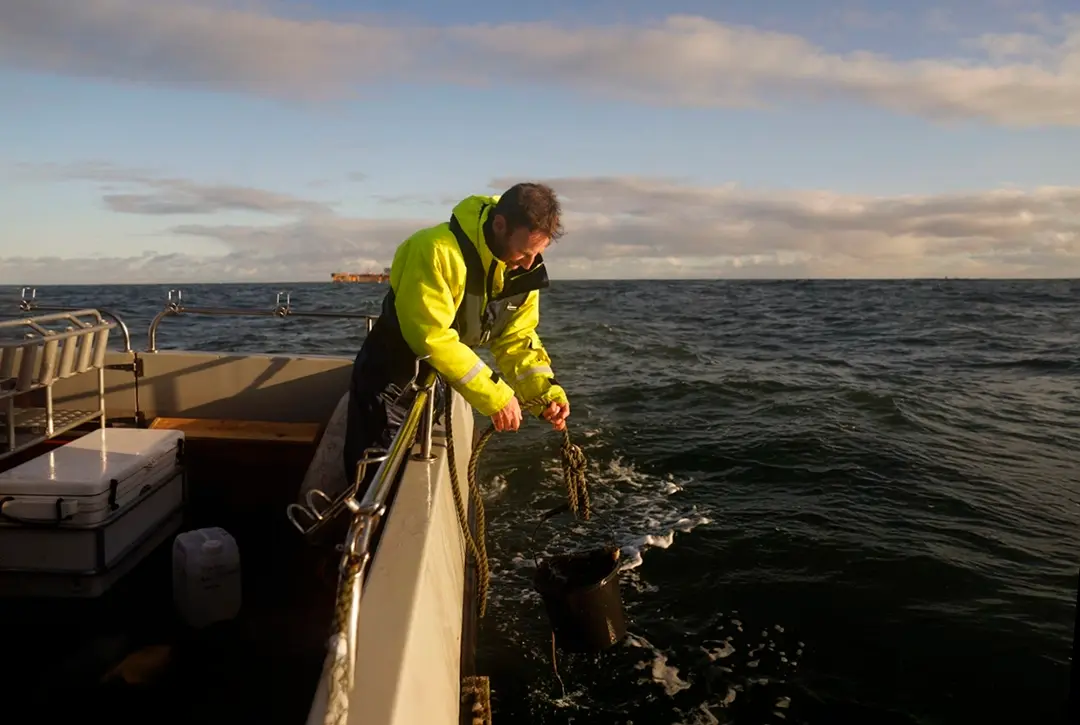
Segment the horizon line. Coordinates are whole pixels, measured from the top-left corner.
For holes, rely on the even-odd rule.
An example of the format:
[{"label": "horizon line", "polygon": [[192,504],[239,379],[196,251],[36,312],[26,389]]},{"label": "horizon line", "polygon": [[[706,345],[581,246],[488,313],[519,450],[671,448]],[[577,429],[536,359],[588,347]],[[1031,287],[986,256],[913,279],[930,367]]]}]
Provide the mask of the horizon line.
[{"label": "horizon line", "polygon": [[[1042,282],[1080,281],[1080,277],[975,277],[948,276],[893,277],[676,277],[654,278],[587,278],[553,279],[551,283],[646,282],[867,282],[957,281]],[[220,281],[150,282],[92,282],[0,283],[0,288],[12,288],[33,289],[53,287],[128,287],[171,286],[175,289],[187,285],[278,286],[284,285],[357,286],[381,286],[389,283],[341,283],[320,280],[262,281],[239,280]]]}]

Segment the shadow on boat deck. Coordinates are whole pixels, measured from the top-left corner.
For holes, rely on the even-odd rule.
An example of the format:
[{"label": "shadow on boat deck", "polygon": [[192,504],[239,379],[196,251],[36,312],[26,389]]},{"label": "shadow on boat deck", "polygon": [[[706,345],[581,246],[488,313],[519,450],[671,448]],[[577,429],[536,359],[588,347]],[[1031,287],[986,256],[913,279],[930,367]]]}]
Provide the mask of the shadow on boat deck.
[{"label": "shadow on boat deck", "polygon": [[0,620],[6,623],[3,641],[5,722],[51,722],[108,718],[110,723],[304,723],[323,663],[336,579],[337,553],[310,547],[285,519],[285,506],[294,499],[313,452],[313,446],[220,439],[188,442],[189,501],[183,530],[219,525],[235,536],[241,552],[243,603],[239,617],[201,630],[192,630],[177,617],[172,600],[171,536],[105,594],[95,599],[40,600],[0,599]]}]

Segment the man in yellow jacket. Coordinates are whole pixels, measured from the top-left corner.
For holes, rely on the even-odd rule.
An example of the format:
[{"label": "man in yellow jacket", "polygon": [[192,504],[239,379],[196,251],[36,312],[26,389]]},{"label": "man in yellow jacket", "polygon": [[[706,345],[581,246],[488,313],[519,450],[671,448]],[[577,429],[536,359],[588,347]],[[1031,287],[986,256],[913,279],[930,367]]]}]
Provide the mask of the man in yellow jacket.
[{"label": "man in yellow jacket", "polygon": [[[427,362],[475,409],[491,419],[497,431],[517,431],[523,416],[518,399],[540,402],[528,411],[547,420],[557,430],[564,429],[570,408],[566,393],[555,379],[551,361],[536,332],[539,316],[539,290],[550,286],[541,253],[563,233],[560,204],[552,188],[541,184],[517,184],[499,196],[470,196],[454,207],[450,220],[414,233],[397,248],[391,268],[389,288],[379,317],[354,361],[344,455],[348,480],[353,480],[362,453],[368,446],[388,447],[393,432],[402,422],[410,397],[400,398],[414,374],[416,358],[429,355]],[[499,372],[492,371],[474,351],[489,344]],[[371,477],[376,467],[370,466],[366,476]]]}]

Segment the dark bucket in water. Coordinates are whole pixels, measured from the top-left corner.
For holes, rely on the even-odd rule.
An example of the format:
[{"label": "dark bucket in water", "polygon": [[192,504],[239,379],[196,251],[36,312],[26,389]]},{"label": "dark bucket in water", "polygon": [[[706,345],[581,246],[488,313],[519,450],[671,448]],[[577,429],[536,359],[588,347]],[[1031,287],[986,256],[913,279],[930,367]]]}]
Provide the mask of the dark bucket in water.
[{"label": "dark bucket in water", "polygon": [[534,581],[535,590],[542,596],[558,647],[569,652],[601,652],[620,642],[627,634],[621,599],[619,573],[619,550],[613,546],[599,549],[554,556],[539,560]]}]

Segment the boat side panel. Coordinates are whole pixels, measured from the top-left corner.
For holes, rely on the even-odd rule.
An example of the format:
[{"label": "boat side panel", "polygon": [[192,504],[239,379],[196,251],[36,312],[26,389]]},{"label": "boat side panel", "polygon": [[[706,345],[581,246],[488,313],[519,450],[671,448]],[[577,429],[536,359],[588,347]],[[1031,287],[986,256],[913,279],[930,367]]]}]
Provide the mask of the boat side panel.
[{"label": "boat side panel", "polygon": [[[143,375],[138,379],[139,407],[146,419],[162,416],[167,417],[325,423],[348,388],[352,360],[344,357],[215,353],[191,351],[164,351],[155,353],[138,353]],[[105,373],[107,416],[112,417],[131,417],[135,410],[135,376],[128,370],[107,369]],[[65,409],[95,409],[96,375],[83,375],[57,382],[54,388],[54,405]],[[106,365],[115,365],[132,362],[133,354],[112,352],[107,355]]]},{"label": "boat side panel", "polygon": [[[429,465],[409,460],[375,555],[361,604],[358,638],[357,675],[348,725],[458,725],[461,682],[460,672],[465,549],[452,497],[444,434],[439,430],[434,439],[437,460]],[[455,395],[454,429],[462,497],[467,501],[467,464],[473,431],[472,408]]]}]

